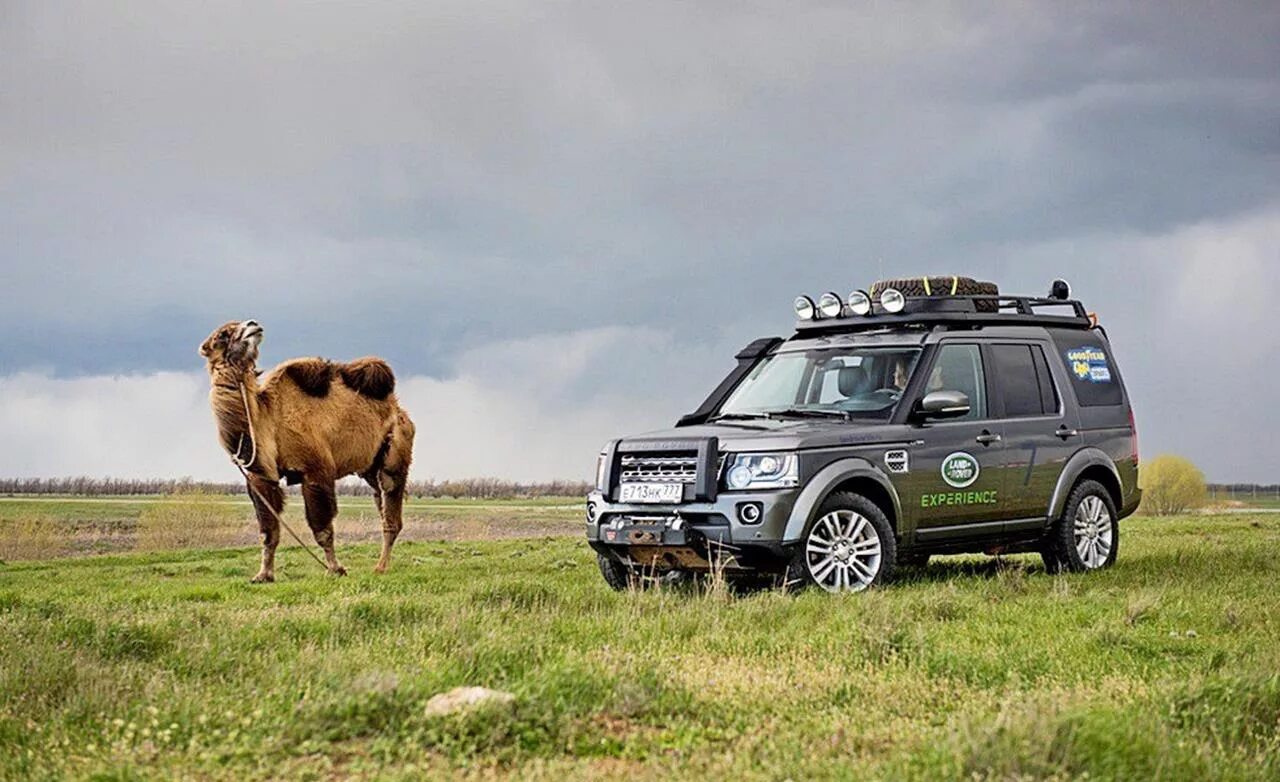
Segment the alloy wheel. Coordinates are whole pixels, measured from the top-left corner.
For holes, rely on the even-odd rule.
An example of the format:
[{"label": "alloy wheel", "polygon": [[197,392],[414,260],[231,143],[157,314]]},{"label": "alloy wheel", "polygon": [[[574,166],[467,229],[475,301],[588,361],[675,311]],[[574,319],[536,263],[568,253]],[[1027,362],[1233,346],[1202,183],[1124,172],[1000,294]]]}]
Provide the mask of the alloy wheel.
[{"label": "alloy wheel", "polygon": [[822,517],[814,524],[806,543],[806,563],[813,581],[828,592],[860,592],[868,588],[875,580],[881,569],[882,561],[882,544],[874,526],[867,518],[852,510],[836,510]]},{"label": "alloy wheel", "polygon": [[1094,494],[1084,498],[1077,509],[1074,520],[1074,541],[1077,553],[1086,569],[1093,570],[1105,566],[1109,559],[1114,541],[1113,520],[1104,500]]}]

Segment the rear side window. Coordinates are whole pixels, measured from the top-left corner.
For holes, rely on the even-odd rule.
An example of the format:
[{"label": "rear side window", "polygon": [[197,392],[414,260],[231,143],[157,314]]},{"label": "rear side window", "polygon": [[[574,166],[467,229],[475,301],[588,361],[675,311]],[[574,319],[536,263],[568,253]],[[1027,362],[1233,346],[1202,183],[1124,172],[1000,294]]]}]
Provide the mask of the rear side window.
[{"label": "rear side window", "polygon": [[1040,346],[1025,345],[995,345],[991,348],[996,378],[1003,396],[1005,417],[1011,418],[1053,415],[1058,412],[1058,399],[1043,351]]},{"label": "rear side window", "polygon": [[1058,413],[1060,399],[1043,349],[1034,345],[1031,349],[1036,368],[1043,409],[1047,415]]},{"label": "rear side window", "polygon": [[1058,358],[1063,362],[1079,404],[1084,407],[1119,406],[1124,402],[1121,381],[1107,344],[1092,333],[1056,332],[1054,338],[1059,354]]}]

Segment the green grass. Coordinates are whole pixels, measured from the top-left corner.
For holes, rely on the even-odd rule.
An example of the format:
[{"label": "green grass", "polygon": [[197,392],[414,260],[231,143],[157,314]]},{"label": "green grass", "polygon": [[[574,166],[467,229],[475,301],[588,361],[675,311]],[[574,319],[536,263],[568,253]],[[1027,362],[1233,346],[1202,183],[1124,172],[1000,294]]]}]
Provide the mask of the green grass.
[{"label": "green grass", "polygon": [[[1126,521],[1119,566],[1096,576],[1048,577],[1033,559],[944,559],[893,587],[862,596],[661,592],[615,595],[599,580],[589,548],[579,539],[404,544],[389,575],[373,577],[374,546],[342,547],[352,577],[326,578],[296,549],[283,550],[277,585],[249,586],[258,555],[251,549],[80,558],[0,566],[0,778],[405,778],[506,774],[522,778],[698,778],[1067,779],[1276,779],[1280,774],[1280,567],[1280,516],[1239,516]],[[515,693],[515,707],[445,719],[424,716],[430,696],[460,685],[483,685]]]}]

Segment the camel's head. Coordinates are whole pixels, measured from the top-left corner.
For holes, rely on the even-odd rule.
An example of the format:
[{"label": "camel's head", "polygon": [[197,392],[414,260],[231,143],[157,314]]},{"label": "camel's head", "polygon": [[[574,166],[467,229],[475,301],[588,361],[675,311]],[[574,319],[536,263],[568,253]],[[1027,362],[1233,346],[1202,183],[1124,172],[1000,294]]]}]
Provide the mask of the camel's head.
[{"label": "camel's head", "polygon": [[253,368],[258,357],[259,347],[265,332],[258,322],[251,320],[228,322],[214,331],[202,344],[199,353],[207,359],[209,370],[213,372],[224,367],[239,370],[249,370]]}]

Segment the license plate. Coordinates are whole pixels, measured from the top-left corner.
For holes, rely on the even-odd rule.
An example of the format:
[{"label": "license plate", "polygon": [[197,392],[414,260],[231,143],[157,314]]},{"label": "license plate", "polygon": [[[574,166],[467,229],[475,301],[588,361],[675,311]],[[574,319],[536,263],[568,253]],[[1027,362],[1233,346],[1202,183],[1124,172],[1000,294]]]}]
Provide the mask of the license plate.
[{"label": "license plate", "polygon": [[667,484],[630,483],[621,485],[620,501],[624,503],[653,504],[677,504],[683,501],[683,484]]}]

